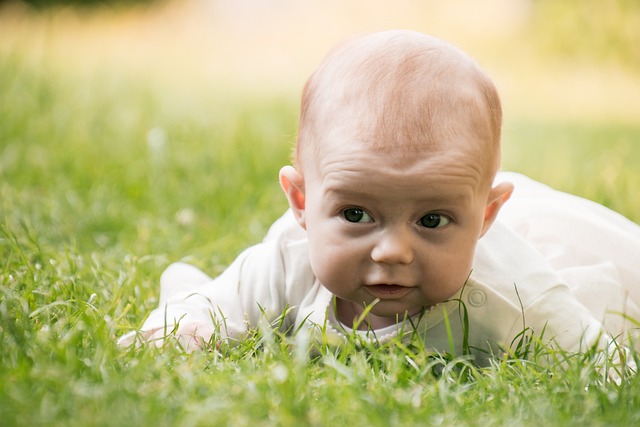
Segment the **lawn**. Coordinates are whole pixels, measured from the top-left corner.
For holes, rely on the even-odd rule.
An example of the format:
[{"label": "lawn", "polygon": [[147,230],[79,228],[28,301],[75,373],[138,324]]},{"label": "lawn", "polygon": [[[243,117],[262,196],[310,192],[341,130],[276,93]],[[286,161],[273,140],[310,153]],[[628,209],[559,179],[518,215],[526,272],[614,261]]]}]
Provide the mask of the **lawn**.
[{"label": "lawn", "polygon": [[[277,183],[277,171],[287,160],[296,129],[297,99],[288,92],[271,96],[250,95],[222,87],[185,94],[176,89],[166,90],[139,76],[109,72],[75,73],[34,66],[18,54],[2,54],[0,70],[0,424],[10,426],[230,425],[234,426],[421,425],[637,425],[640,421],[640,378],[627,378],[618,385],[603,381],[591,367],[589,357],[567,356],[567,363],[542,367],[534,360],[498,360],[493,367],[478,369],[455,355],[434,355],[396,342],[379,348],[350,342],[342,348],[324,348],[314,358],[286,337],[265,327],[237,346],[188,355],[171,345],[164,348],[117,349],[117,336],[138,327],[157,302],[159,273],[171,262],[184,259],[215,275],[231,262],[239,251],[258,240],[287,206]],[[616,119],[582,121],[573,119],[508,116],[504,134],[504,168],[520,171],[562,189],[594,199],[640,222],[640,123]]]}]

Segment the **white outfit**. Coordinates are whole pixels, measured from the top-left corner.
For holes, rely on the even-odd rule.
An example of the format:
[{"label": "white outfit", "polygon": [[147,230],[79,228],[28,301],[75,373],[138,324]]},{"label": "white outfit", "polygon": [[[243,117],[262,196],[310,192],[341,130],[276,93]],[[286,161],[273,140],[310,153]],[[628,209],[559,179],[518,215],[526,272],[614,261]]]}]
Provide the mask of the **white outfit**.
[{"label": "white outfit", "polygon": [[[518,174],[501,173],[496,180],[513,182],[516,188],[511,200],[504,206],[496,222],[478,243],[472,273],[465,287],[450,300],[412,320],[431,350],[446,352],[451,348],[447,322],[452,331],[457,356],[462,353],[464,313],[468,316],[468,343],[477,364],[484,366],[492,355],[501,355],[525,327],[569,351],[579,351],[599,342],[601,346],[635,327],[622,314],[640,321],[640,226],[595,203],[554,190]],[[263,320],[273,321],[286,311],[282,328],[311,334],[320,329],[337,338],[351,332],[334,317],[333,295],[317,281],[309,265],[305,232],[296,223],[289,211],[273,225],[264,241],[246,250],[217,278],[211,279],[195,267],[180,263],[169,266],[162,276],[159,307],[152,312],[142,326],[142,338],[149,339],[162,337],[176,324],[221,324],[220,333],[230,337],[240,336]],[[383,342],[398,333],[400,325],[368,332]],[[135,340],[135,333],[121,337],[121,345]]]}]

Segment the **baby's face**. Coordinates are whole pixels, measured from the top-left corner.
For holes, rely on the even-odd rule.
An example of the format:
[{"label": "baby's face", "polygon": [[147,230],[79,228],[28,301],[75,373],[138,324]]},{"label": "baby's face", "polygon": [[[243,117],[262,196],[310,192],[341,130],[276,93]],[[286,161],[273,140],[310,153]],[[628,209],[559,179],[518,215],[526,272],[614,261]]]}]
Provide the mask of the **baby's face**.
[{"label": "baby's face", "polygon": [[373,315],[387,319],[391,324],[397,316],[410,315],[448,299],[461,289],[470,273],[477,241],[489,225],[485,217],[489,188],[486,184],[485,169],[477,165],[477,157],[462,149],[450,149],[433,152],[375,152],[347,132],[333,131],[330,142],[323,143],[322,152],[315,164],[305,168],[304,182],[305,206],[301,222],[308,234],[311,267],[321,283],[338,297],[338,303],[361,307],[379,300],[372,309]]}]

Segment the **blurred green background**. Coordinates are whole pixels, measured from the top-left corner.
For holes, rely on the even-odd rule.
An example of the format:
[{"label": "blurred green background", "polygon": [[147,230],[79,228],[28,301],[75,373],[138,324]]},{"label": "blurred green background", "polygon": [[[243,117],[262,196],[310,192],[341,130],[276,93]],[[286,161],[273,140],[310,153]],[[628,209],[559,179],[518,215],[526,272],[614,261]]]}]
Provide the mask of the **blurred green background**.
[{"label": "blurred green background", "polygon": [[[0,413],[3,425],[208,425],[212,419],[245,419],[246,426],[265,421],[262,413],[276,414],[273,423],[298,412],[298,397],[310,408],[323,401],[316,425],[328,425],[332,419],[354,419],[352,402],[365,402],[372,390],[384,398],[404,391],[391,377],[385,382],[368,374],[352,379],[359,399],[343,399],[341,381],[319,382],[334,370],[311,366],[300,388],[311,390],[311,394],[273,384],[270,368],[257,356],[240,365],[208,360],[213,353],[185,360],[168,350],[127,352],[115,348],[115,337],[138,327],[148,312],[157,305],[159,274],[171,262],[184,259],[216,275],[244,248],[261,239],[271,222],[287,208],[276,178],[279,169],[287,160],[296,133],[299,96],[303,82],[334,44],[356,33],[392,28],[410,28],[439,35],[464,49],[481,63],[497,84],[504,100],[504,168],[523,172],[550,185],[596,200],[640,222],[640,3],[632,0],[455,0],[349,1],[327,0],[178,0],[123,2],[0,2],[0,371]],[[633,424],[637,419],[637,387],[587,388],[580,374],[568,379],[542,373],[533,380],[508,369],[498,390],[490,384],[470,396],[468,384],[452,384],[445,380],[421,384],[433,397],[417,411],[399,405],[391,408],[419,425],[427,413],[439,423],[470,417],[469,426],[481,419],[514,423],[563,425],[579,416],[575,424]],[[369,414],[370,422],[387,422],[374,411]],[[257,411],[246,411],[247,395]],[[368,405],[387,412],[374,398]],[[476,412],[458,411],[461,406],[474,407]],[[300,413],[289,425],[300,425]],[[247,385],[256,381],[259,394]]]},{"label": "blurred green background", "polygon": [[504,139],[504,168],[520,171],[567,191],[593,198],[639,221],[638,203],[640,142],[640,3],[631,0],[489,1],[482,3],[461,0],[449,2],[407,1],[391,6],[384,2],[309,2],[238,0],[168,2],[85,2],[82,8],[71,7],[72,2],[3,2],[0,11],[0,115],[0,164],[2,221],[13,230],[19,222],[33,222],[32,228],[42,238],[81,244],[87,250],[106,250],[118,242],[134,253],[170,252],[172,259],[199,251],[227,263],[242,246],[258,239],[272,220],[286,207],[277,185],[277,169],[286,161],[296,130],[298,95],[307,76],[334,44],[356,33],[396,27],[432,32],[462,47],[479,61],[494,78],[503,95],[505,114]]},{"label": "blurred green background", "polygon": [[0,6],[0,181],[2,222],[13,231],[23,222],[38,238],[104,252],[122,244],[132,254],[167,253],[171,259],[199,253],[208,264],[225,265],[245,244],[258,240],[269,224],[286,206],[277,184],[277,170],[287,159],[295,135],[299,92],[307,76],[335,43],[359,32],[401,27],[435,33],[468,51],[494,78],[505,101],[504,168],[520,171],[559,188],[595,199],[639,222],[640,154],[640,3],[629,0],[536,0],[491,0],[483,3],[461,0],[446,2],[407,0],[390,6],[387,2],[212,0],[206,1],[85,2],[82,8],[73,7],[76,2],[3,2]]}]

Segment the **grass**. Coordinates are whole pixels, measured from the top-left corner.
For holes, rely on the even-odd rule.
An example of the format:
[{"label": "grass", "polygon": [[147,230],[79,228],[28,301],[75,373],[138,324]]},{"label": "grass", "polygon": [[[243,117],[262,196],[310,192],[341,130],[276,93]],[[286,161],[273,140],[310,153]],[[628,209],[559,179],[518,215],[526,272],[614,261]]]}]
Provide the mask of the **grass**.
[{"label": "grass", "polygon": [[[72,76],[58,71],[31,67],[14,54],[0,60],[0,332],[0,417],[3,425],[89,426],[148,425],[196,426],[201,425],[320,425],[636,425],[640,420],[640,378],[627,378],[619,385],[601,381],[586,358],[572,357],[567,363],[541,367],[534,361],[500,360],[489,368],[477,369],[461,359],[429,354],[416,347],[393,343],[383,347],[362,346],[353,340],[340,349],[328,347],[312,358],[286,338],[268,330],[259,331],[238,346],[188,356],[173,346],[122,350],[115,346],[116,337],[140,324],[157,302],[158,274],[172,261],[185,259],[216,275],[246,246],[260,239],[271,222],[286,208],[277,183],[277,169],[286,162],[295,130],[297,100],[286,96],[252,97],[215,88],[191,92],[160,88],[138,78],[112,73]],[[505,127],[505,168],[522,171],[551,184],[600,201],[640,222],[637,190],[640,186],[640,125],[625,123],[582,123],[514,118]]]}]

